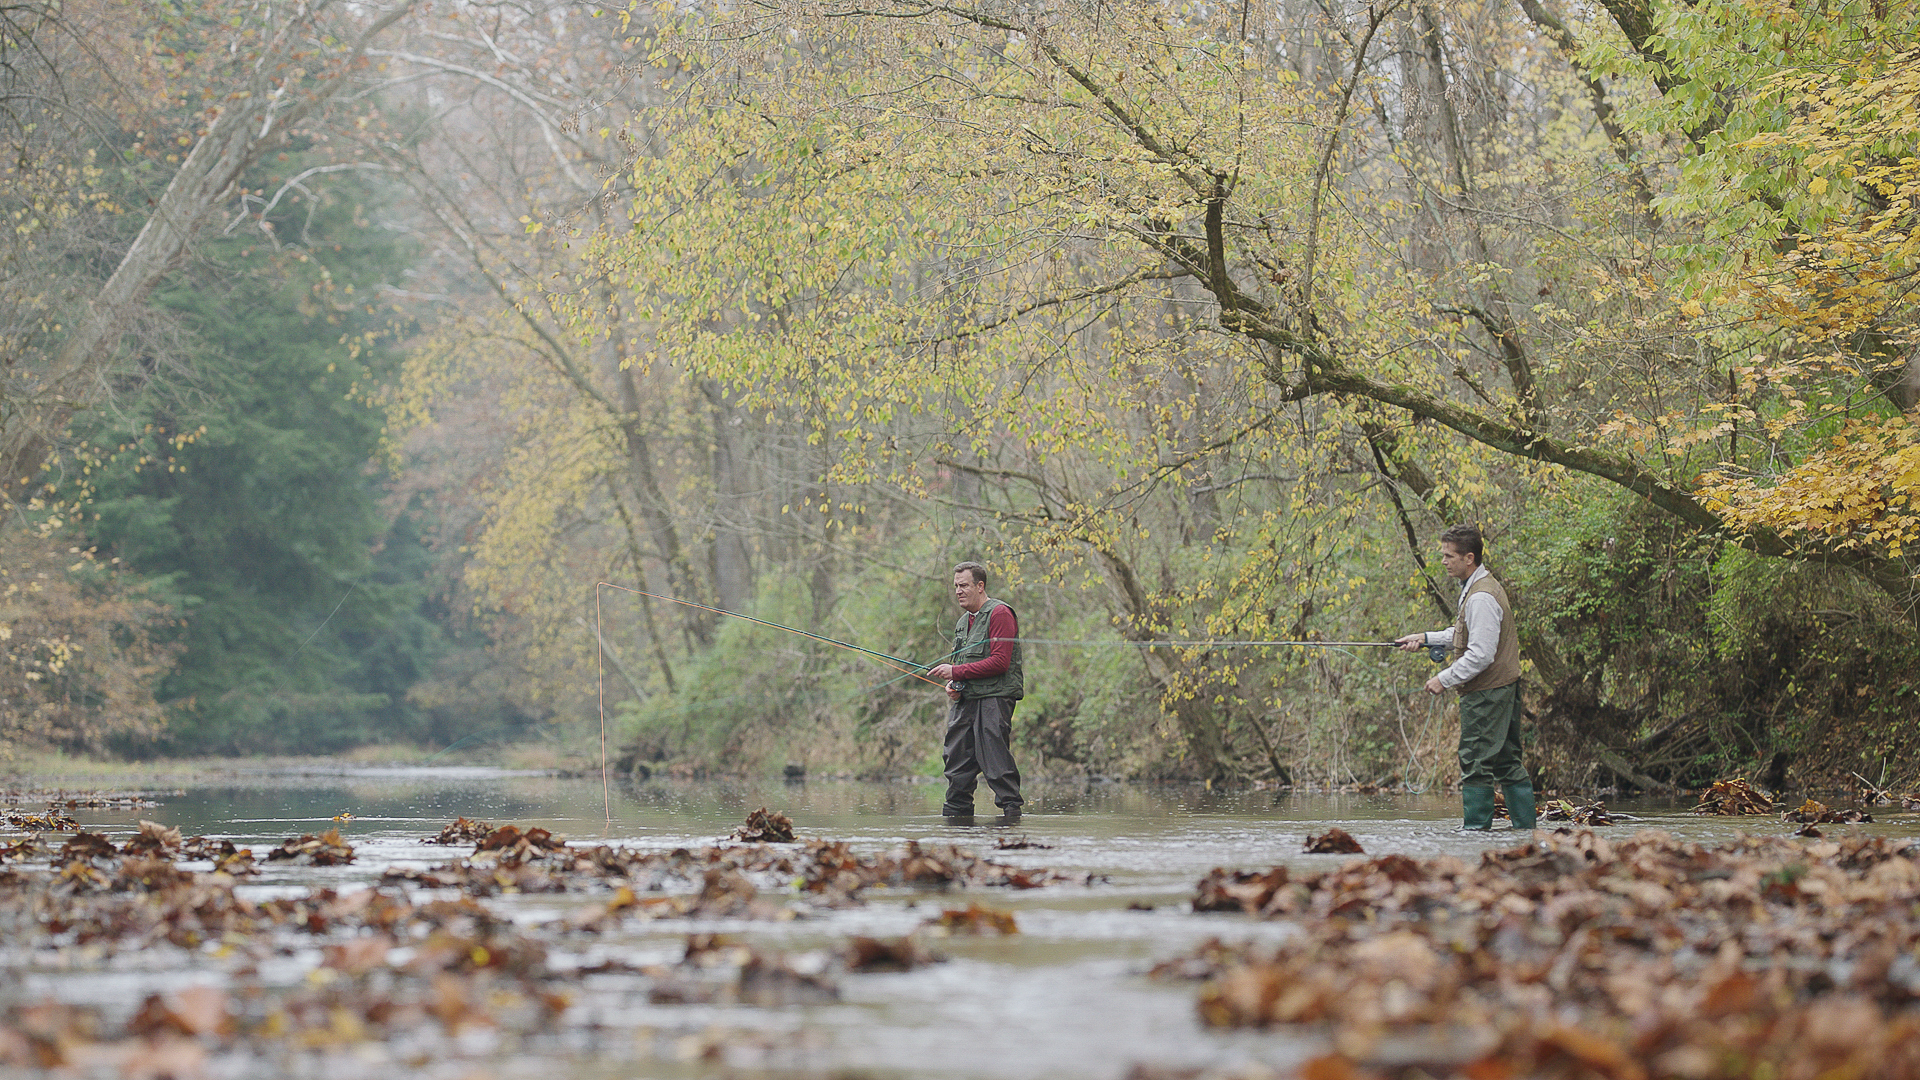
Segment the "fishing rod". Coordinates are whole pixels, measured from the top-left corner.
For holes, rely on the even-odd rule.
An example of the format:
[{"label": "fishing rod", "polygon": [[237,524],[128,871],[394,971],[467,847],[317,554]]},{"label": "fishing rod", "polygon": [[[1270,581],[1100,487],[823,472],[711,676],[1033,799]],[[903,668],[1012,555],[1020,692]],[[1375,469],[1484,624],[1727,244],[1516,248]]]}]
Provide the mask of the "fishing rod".
[{"label": "fishing rod", "polygon": [[709,612],[741,619],[751,623],[785,631],[870,656],[887,662],[905,673],[944,690],[945,683],[928,677],[922,673],[934,665],[921,664],[914,661],[785,625],[735,612],[666,595],[622,586],[602,581],[597,585]]},{"label": "fishing rod", "polygon": [[1085,640],[1018,637],[1014,638],[993,637],[991,641],[1003,641],[1030,644],[1153,648],[1160,647],[1252,647],[1282,646],[1338,648],[1343,647],[1397,647],[1398,642],[1360,641],[1274,640],[1154,639],[1138,641],[1130,640]]},{"label": "fishing rod", "polygon": [[943,690],[947,684],[923,674],[931,665],[923,665],[910,660],[781,624],[671,596],[601,581],[596,583],[594,628],[596,639],[596,689],[600,726],[601,769],[603,786],[603,807],[609,830],[612,823],[608,770],[607,735],[603,662],[605,647],[602,635],[601,588],[606,587],[691,608],[742,619],[752,623],[786,631],[876,658],[904,673]]},{"label": "fishing rod", "polygon": [[[1238,640],[1189,640],[1155,639],[1143,641],[1119,640],[1090,640],[1031,638],[1026,637],[1008,638],[995,637],[989,640],[1044,645],[1130,647],[1143,649],[1168,648],[1279,647],[1324,648],[1338,649],[1364,647],[1399,648],[1399,643],[1395,641]],[[1443,645],[1428,645],[1426,649],[1431,659],[1437,662],[1445,658],[1447,647]]]}]

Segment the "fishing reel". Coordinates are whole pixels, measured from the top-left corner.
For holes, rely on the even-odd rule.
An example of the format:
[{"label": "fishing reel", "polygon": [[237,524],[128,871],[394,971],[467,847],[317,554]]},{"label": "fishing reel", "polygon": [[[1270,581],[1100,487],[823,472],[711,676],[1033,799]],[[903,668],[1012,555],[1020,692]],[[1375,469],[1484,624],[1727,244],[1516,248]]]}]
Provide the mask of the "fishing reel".
[{"label": "fishing reel", "polygon": [[1445,645],[1435,644],[1429,644],[1426,650],[1432,662],[1437,663],[1445,663],[1450,648]]}]

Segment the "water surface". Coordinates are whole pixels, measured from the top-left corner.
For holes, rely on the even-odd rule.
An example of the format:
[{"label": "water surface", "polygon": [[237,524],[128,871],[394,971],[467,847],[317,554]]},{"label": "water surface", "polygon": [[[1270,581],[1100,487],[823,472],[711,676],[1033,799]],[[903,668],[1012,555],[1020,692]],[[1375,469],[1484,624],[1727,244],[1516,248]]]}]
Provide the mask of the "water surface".
[{"label": "water surface", "polygon": [[[391,865],[430,866],[465,852],[420,843],[458,816],[546,828],[575,841],[664,850],[713,844],[760,806],[790,815],[801,837],[844,840],[870,853],[917,841],[959,844],[1011,865],[1053,868],[1080,883],[1022,892],[878,890],[864,908],[814,911],[794,921],[629,921],[620,931],[558,946],[554,963],[672,963],[692,932],[716,932],[817,966],[850,935],[905,935],[943,906],[975,901],[1016,913],[1018,936],[938,941],[950,961],[902,973],[843,975],[839,1003],[785,1008],[654,1004],[631,981],[588,979],[560,1029],[541,1045],[475,1045],[467,1058],[413,1062],[416,1075],[552,1077],[562,1061],[567,1076],[800,1076],[958,1078],[1122,1077],[1135,1063],[1188,1068],[1258,1062],[1284,1069],[1324,1049],[1299,1033],[1215,1032],[1198,1024],[1192,985],[1150,981],[1146,970],[1207,940],[1275,940],[1291,932],[1288,925],[1189,911],[1195,881],[1214,866],[1328,868],[1349,857],[1304,855],[1303,838],[1336,825],[1354,835],[1371,855],[1462,856],[1521,841],[1503,827],[1488,835],[1461,832],[1456,796],[1284,794],[1106,783],[1032,785],[1026,818],[1014,829],[944,825],[938,784],[857,782],[616,782],[479,768],[360,768],[290,772],[232,771],[165,797],[155,809],[75,811],[82,824],[119,838],[144,818],[255,849],[257,855],[291,836],[342,826],[358,857],[351,866],[316,868],[269,862],[242,888],[259,896],[310,885],[367,888]],[[0,1005],[56,998],[128,1011],[153,989],[209,976],[162,949],[98,966],[10,954]],[[1789,830],[1775,819],[1700,818],[1673,804],[1620,806],[1634,817],[1612,833],[1650,826],[1703,842]],[[531,923],[553,919],[586,899],[564,895],[492,897],[484,902]],[[1920,835],[1920,816],[1894,813],[1871,825],[1830,829]],[[1020,836],[1047,847],[995,852],[995,839]],[[295,955],[278,978],[300,978],[316,960]],[[380,1075],[380,1061],[368,1057],[363,1074]]]}]

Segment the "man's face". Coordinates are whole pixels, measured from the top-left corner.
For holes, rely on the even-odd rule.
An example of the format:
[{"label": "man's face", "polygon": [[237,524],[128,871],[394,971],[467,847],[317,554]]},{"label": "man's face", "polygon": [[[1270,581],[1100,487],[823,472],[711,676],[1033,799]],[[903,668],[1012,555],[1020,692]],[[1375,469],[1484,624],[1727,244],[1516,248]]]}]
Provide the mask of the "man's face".
[{"label": "man's face", "polygon": [[1476,557],[1471,554],[1460,551],[1450,544],[1443,542],[1440,546],[1440,556],[1442,567],[1448,575],[1457,580],[1464,581],[1473,574],[1478,565]]},{"label": "man's face", "polygon": [[977,613],[983,606],[987,595],[985,583],[975,581],[970,571],[956,572],[953,578],[953,594],[957,604],[964,610],[970,613]]}]

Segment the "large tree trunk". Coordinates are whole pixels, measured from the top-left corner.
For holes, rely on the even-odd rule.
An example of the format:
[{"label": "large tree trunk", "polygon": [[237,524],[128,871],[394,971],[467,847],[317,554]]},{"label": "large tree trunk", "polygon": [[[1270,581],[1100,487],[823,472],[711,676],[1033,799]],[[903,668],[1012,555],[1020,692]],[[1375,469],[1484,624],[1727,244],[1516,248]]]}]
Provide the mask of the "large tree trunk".
[{"label": "large tree trunk", "polygon": [[[317,48],[313,40],[324,35],[320,19],[341,4],[320,0],[274,34],[251,67],[249,84],[234,91],[176,172],[131,246],[55,354],[44,374],[17,396],[0,429],[0,472],[8,498],[22,500],[74,414],[103,400],[122,335],[153,290],[182,261],[198,234],[227,200],[239,178],[264,152],[282,143],[292,128],[335,95],[361,63],[367,43],[406,14],[414,0],[404,0],[372,23],[332,63],[310,71],[311,60],[294,60]],[[241,27],[234,32],[237,45],[243,32],[259,28]]]}]

